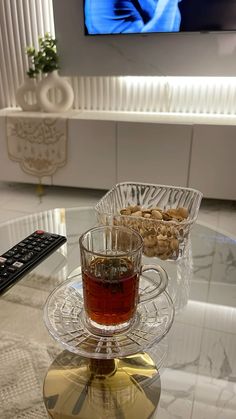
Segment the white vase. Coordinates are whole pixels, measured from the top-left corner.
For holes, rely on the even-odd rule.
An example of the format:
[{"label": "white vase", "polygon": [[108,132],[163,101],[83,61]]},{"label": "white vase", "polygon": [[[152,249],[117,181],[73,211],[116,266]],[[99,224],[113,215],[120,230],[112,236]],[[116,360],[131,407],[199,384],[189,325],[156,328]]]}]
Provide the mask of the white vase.
[{"label": "white vase", "polygon": [[37,98],[37,82],[35,79],[27,77],[24,83],[20,86],[16,92],[16,101],[19,106],[25,111],[36,111],[40,110]]},{"label": "white vase", "polygon": [[[50,73],[43,79],[39,83],[37,89],[37,96],[38,102],[42,110],[46,112],[64,112],[68,110],[72,107],[74,96],[73,90],[71,86],[67,80],[59,75],[57,70]],[[54,92],[54,97],[52,96]]]}]

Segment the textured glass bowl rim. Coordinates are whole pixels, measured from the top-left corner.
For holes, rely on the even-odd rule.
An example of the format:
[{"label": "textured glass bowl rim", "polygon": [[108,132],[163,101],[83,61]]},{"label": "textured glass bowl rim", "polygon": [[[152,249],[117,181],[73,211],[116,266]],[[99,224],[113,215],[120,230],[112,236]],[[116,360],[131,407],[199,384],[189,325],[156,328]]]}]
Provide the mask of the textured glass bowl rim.
[{"label": "textured glass bowl rim", "polygon": [[141,220],[146,222],[144,223],[148,223],[151,221],[155,223],[162,224],[183,226],[187,226],[193,224],[197,219],[199,209],[203,195],[203,193],[198,190],[193,188],[170,185],[156,184],[149,183],[129,182],[121,182],[113,186],[97,203],[95,207],[95,211],[100,215],[104,215],[110,217],[116,217],[129,219],[133,220],[134,218],[133,216],[118,214],[111,212],[102,212],[99,207],[107,198],[110,195],[121,186],[145,186],[149,187],[162,188],[167,190],[173,189],[195,193],[196,195],[194,199],[198,203],[193,217],[181,222],[177,221],[171,221],[159,220],[151,219],[153,220],[145,219],[142,217],[135,217],[135,220]]}]

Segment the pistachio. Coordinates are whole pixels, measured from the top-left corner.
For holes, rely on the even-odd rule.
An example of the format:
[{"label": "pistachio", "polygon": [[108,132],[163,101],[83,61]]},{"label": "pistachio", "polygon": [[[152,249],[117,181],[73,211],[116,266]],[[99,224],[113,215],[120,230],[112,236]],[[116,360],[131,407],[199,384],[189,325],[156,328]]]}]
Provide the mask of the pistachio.
[{"label": "pistachio", "polygon": [[163,220],[167,221],[171,221],[173,217],[166,213],[164,213],[162,214]]},{"label": "pistachio", "polygon": [[135,211],[137,212],[132,212],[132,216],[138,217],[142,217],[142,211]]},{"label": "pistachio", "polygon": [[162,220],[162,215],[159,211],[155,210],[152,210],[151,213],[152,218],[159,219],[157,220]]},{"label": "pistachio", "polygon": [[179,247],[179,243],[178,239],[172,238],[170,242],[170,248],[173,250],[177,250]]},{"label": "pistachio", "polygon": [[183,207],[179,207],[178,210],[179,214],[183,219],[187,219],[189,215],[189,212],[187,208]]},{"label": "pistachio", "polygon": [[128,207],[131,211],[131,213],[134,213],[141,210],[141,206],[137,205]]},{"label": "pistachio", "polygon": [[155,249],[150,247],[144,247],[143,250],[144,254],[148,257],[152,257],[156,256],[155,253]]},{"label": "pistachio", "polygon": [[145,215],[146,214],[151,214],[151,210],[147,209],[142,209],[142,213],[144,217]]},{"label": "pistachio", "polygon": [[127,215],[127,216],[131,215],[131,210],[128,208],[123,208],[125,209],[121,209],[120,212],[121,215]]},{"label": "pistachio", "polygon": [[171,208],[167,210],[166,213],[168,215],[173,218],[179,217],[178,216],[178,209],[172,208]]},{"label": "pistachio", "polygon": [[143,240],[144,245],[148,247],[152,247],[155,246],[157,241],[156,236],[148,235],[150,236],[146,236]]}]

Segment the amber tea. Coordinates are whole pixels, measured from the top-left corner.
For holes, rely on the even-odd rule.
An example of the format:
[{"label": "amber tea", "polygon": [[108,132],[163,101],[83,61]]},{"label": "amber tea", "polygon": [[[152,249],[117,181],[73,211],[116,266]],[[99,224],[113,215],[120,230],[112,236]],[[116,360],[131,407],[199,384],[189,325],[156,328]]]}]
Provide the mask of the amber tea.
[{"label": "amber tea", "polygon": [[138,275],[134,271],[133,263],[127,258],[108,258],[96,257],[91,263],[87,270],[83,272],[83,291],[85,308],[91,320],[97,323],[108,326],[122,324],[130,320],[134,315],[138,300],[139,279]]}]

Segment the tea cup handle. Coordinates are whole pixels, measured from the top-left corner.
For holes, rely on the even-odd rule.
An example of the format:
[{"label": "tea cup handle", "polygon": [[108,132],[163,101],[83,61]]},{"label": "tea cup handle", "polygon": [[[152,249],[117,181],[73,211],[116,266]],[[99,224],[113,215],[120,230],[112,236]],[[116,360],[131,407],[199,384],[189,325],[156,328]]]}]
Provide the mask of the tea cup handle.
[{"label": "tea cup handle", "polygon": [[[143,274],[148,271],[152,271],[156,272],[159,279],[160,280],[147,277],[148,283],[149,281],[150,286],[147,285],[143,291],[143,292],[139,297],[139,303],[142,303],[151,300],[155,298],[163,292],[164,292],[168,284],[168,276],[166,272],[161,266],[157,265],[143,265],[141,269],[141,276],[145,277],[144,276]],[[141,277],[140,280],[142,280]]]}]

